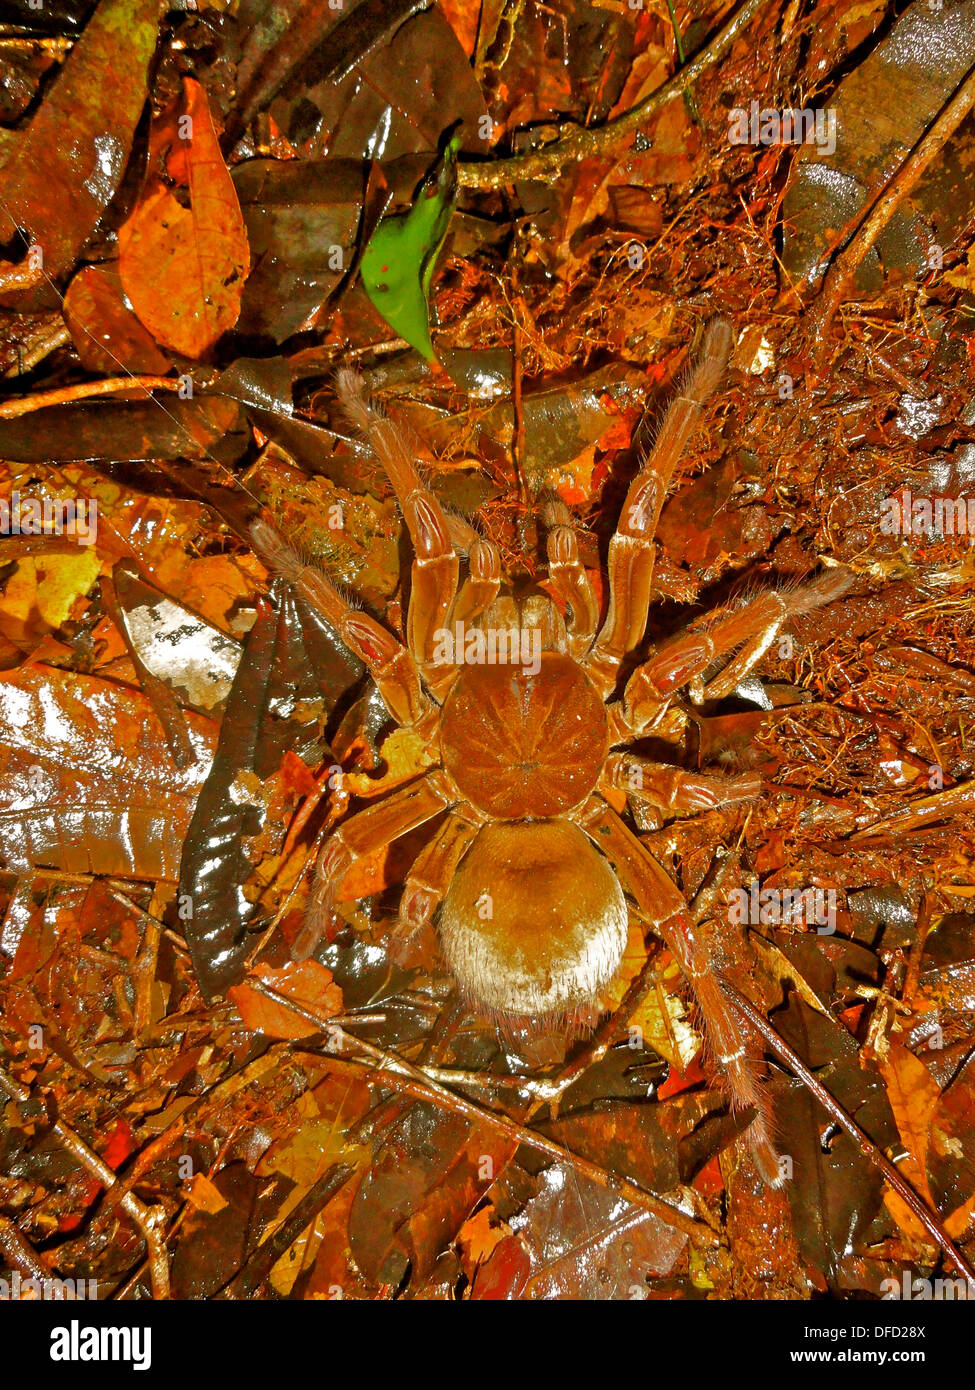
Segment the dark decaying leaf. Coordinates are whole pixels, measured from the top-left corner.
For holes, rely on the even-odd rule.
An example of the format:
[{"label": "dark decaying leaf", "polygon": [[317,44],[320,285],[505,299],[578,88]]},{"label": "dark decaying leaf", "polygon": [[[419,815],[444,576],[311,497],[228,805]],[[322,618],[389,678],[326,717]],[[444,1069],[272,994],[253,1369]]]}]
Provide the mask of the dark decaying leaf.
[{"label": "dark decaying leaf", "polygon": [[285,0],[269,9],[263,0],[244,0],[238,15],[245,37],[238,69],[238,101],[227,129],[227,141],[235,141],[254,115],[265,108],[285,83],[302,90],[310,81],[340,83],[358,63],[391,37],[408,18],[429,6],[432,0],[360,0],[346,8],[321,0]]},{"label": "dark decaying leaf", "polygon": [[[797,1081],[775,1085],[775,1112],[777,1129],[788,1137],[785,1153],[792,1161],[792,1177],[786,1187],[799,1248],[805,1260],[831,1278],[844,1255],[859,1248],[880,1210],[884,1186],[882,1176],[847,1135],[831,1122],[816,1099]],[[897,1129],[882,1081],[874,1069],[862,1064],[857,1043],[841,1025],[810,1008],[793,994],[786,1008],[773,1015],[776,1028],[815,1073],[818,1079],[883,1150],[897,1141]]]},{"label": "dark decaying leaf", "polygon": [[648,1278],[669,1274],[686,1244],[686,1237],[652,1214],[628,1203],[562,1164],[555,1164],[544,1170],[539,1179],[539,1191],[511,1223],[529,1253],[529,1274],[517,1296],[528,1299],[621,1300],[645,1297]]},{"label": "dark decaying leaf", "polygon": [[378,6],[360,3],[348,16],[353,42],[342,52],[343,65],[319,74],[315,56],[300,81],[284,86],[267,110],[293,145],[303,146],[308,152],[357,159],[374,158],[384,162],[410,154],[435,155],[444,132],[459,123],[463,150],[483,154],[488,144],[480,123],[487,110],[466,54],[438,6],[432,5],[395,26],[395,21],[410,5],[382,6],[392,23],[379,43],[374,42],[375,28],[363,33],[357,52],[355,35],[356,13],[376,17]]},{"label": "dark decaying leaf", "polygon": [[[975,62],[975,5],[965,3],[933,7],[918,0],[899,18],[890,33],[839,86],[826,111],[835,115],[835,153],[809,142],[799,150],[783,207],[784,228],[783,265],[791,281],[818,282],[834,249],[925,132]],[[956,142],[892,216],[877,245],[862,262],[855,281],[858,294],[876,293],[885,271],[897,270],[906,276],[928,266],[929,248],[949,246],[970,218],[975,201],[975,175],[961,131]],[[963,129],[971,139],[971,120]]]},{"label": "dark decaying leaf", "polygon": [[198,458],[211,455],[230,463],[241,457],[250,441],[240,404],[225,397],[202,397],[184,400],[168,394],[163,401],[146,400],[145,392],[134,388],[135,400],[109,400],[46,408],[24,417],[0,420],[0,456],[23,462],[56,461],[60,462]]},{"label": "dark decaying leaf", "polygon": [[469,1122],[424,1104],[417,1104],[395,1125],[361,1183],[352,1206],[349,1229],[351,1249],[358,1265],[369,1280],[398,1287],[410,1265],[418,1284],[425,1281],[478,1200],[516,1151],[517,1143],[500,1138],[496,1130]]},{"label": "dark decaying leaf", "polygon": [[272,787],[286,753],[303,744],[311,767],[328,755],[316,730],[315,714],[324,723],[338,698],[361,673],[357,662],[334,642],[332,634],[304,606],[300,612],[293,595],[283,586],[277,611],[265,606],[249,634],[228,700],[212,769],[203,789],[185,842],[180,870],[180,889],[193,913],[186,921],[186,935],[198,980],[207,995],[221,992],[243,977],[247,925],[255,910],[245,891],[255,868],[247,849],[255,837],[264,835],[279,846],[287,826],[267,824]]},{"label": "dark decaying leaf", "polygon": [[237,1273],[251,1248],[286,1196],[290,1185],[283,1180],[271,1185],[253,1175],[244,1163],[232,1162],[221,1168],[212,1181],[213,1191],[210,1211],[203,1208],[191,1209],[183,1226],[173,1260],[173,1297],[184,1299],[201,1299],[213,1296]]}]

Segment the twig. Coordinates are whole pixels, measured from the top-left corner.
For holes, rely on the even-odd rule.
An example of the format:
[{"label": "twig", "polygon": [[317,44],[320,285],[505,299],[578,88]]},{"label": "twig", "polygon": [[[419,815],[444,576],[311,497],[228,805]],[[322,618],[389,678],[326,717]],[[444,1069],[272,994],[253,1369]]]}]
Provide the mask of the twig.
[{"label": "twig", "polygon": [[627,112],[597,128],[574,128],[570,133],[540,149],[507,159],[478,163],[465,162],[458,165],[458,184],[463,187],[485,190],[495,190],[519,180],[538,179],[560,171],[568,164],[586,157],[612,155],[623,142],[642,128],[663,106],[690,89],[701,75],[721,59],[759,11],[770,6],[769,0],[748,0],[719,32],[711,43],[667,82]]},{"label": "twig", "polygon": [[[711,1245],[720,1244],[720,1238],[708,1227],[687,1215],[672,1203],[572,1152],[556,1142],[503,1115],[494,1112],[443,1086],[398,1055],[372,1045],[343,1029],[331,1037],[330,1048],[337,1050],[346,1046],[369,1057],[374,1064],[366,1069],[366,1074],[378,1084],[407,1093],[478,1124],[486,1124],[516,1143],[525,1144],[557,1161],[568,1164],[581,1174],[630,1203],[650,1210],[662,1220],[697,1241]],[[330,1019],[267,986],[256,978],[248,981],[250,988],[320,1027],[324,1033],[333,1025]],[[307,1039],[301,1043],[307,1049]]]},{"label": "twig", "polygon": [[8,1217],[0,1214],[0,1251],[11,1268],[18,1270],[29,1279],[42,1282],[51,1279],[51,1272],[42,1262],[36,1252],[17,1227]]},{"label": "twig", "polygon": [[819,341],[821,352],[825,350],[827,336],[840,303],[847,293],[857,268],[883,232],[900,203],[911,192],[948,140],[975,105],[975,69],[973,69],[948,105],[879,195],[865,221],[841,254],[836,258],[825,279],[820,300],[811,316],[810,334]]},{"label": "twig", "polygon": [[[149,1266],[154,1300],[169,1299],[169,1274],[168,1255],[163,1234],[167,1220],[165,1210],[160,1206],[149,1207],[131,1192],[126,1192],[119,1203],[139,1228],[146,1242],[149,1254]],[[78,1135],[60,1120],[54,1120],[51,1131],[68,1153],[110,1192],[117,1183],[115,1172]],[[0,1067],[0,1088],[21,1105],[31,1103],[31,1093]]]},{"label": "twig", "polygon": [[313,1223],[320,1213],[357,1170],[351,1165],[340,1164],[332,1168],[312,1186],[278,1229],[253,1251],[243,1266],[227,1285],[210,1297],[234,1300],[247,1299],[258,1289],[284,1254],[297,1240],[303,1231]]},{"label": "twig", "polygon": [[177,378],[154,376],[127,376],[104,379],[26,396],[0,404],[0,419],[12,419],[52,406],[70,403],[75,401],[138,389],[146,393],[156,390],[178,391],[183,383]]},{"label": "twig", "polygon": [[772,1050],[795,1074],[816,1098],[834,1121],[855,1141],[861,1151],[883,1174],[888,1183],[904,1201],[954,1266],[971,1284],[975,1285],[975,1269],[953,1243],[936,1216],[877,1145],[856,1123],[813,1075],[794,1051],[780,1036],[760,1011],[725,979],[723,983],[724,992],[735,1006],[761,1035]]},{"label": "twig", "polygon": [[10,379],[27,374],[56,349],[71,342],[71,334],[64,325],[60,324],[51,332],[35,341],[32,347],[21,356],[19,354],[17,364],[4,373],[4,379]]}]

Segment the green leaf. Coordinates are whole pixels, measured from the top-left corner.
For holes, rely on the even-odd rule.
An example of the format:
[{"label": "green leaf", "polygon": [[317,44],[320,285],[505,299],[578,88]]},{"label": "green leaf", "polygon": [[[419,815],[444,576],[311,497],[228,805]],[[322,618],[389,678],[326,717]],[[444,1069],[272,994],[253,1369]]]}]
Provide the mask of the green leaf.
[{"label": "green leaf", "polygon": [[449,142],[439,167],[425,181],[413,206],[408,212],[382,218],[363,254],[360,271],[364,287],[370,300],[389,325],[432,363],[435,359],[429,328],[428,296],[434,268],[455,205],[457,136]]}]

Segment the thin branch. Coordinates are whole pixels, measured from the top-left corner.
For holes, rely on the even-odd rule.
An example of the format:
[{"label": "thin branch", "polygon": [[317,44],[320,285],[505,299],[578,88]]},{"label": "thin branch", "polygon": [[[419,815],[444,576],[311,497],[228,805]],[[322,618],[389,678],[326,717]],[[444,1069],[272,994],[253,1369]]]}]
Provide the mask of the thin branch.
[{"label": "thin branch", "polygon": [[711,43],[667,82],[630,110],[601,126],[593,128],[575,127],[569,133],[540,149],[510,158],[480,163],[465,162],[458,165],[458,183],[462,187],[484,190],[495,190],[520,180],[537,179],[559,172],[572,162],[594,156],[611,157],[664,106],[690,89],[701,75],[719,61],[762,9],[771,8],[770,0],[746,0],[747,1],[719,32]]},{"label": "thin branch", "polygon": [[[139,1228],[146,1242],[149,1254],[149,1266],[154,1300],[169,1299],[169,1267],[164,1235],[167,1218],[162,1206],[149,1207],[131,1192],[127,1192],[119,1203]],[[110,1192],[116,1185],[116,1175],[98,1154],[93,1150],[72,1130],[60,1120],[54,1120],[51,1131],[67,1152]],[[0,1067],[0,1088],[19,1104],[30,1104],[31,1093]]]},{"label": "thin branch", "polygon": [[889,1184],[904,1201],[954,1266],[971,1284],[975,1286],[975,1269],[953,1243],[938,1219],[877,1145],[820,1083],[789,1045],[783,1040],[761,1012],[724,978],[723,985],[724,991],[734,1005],[761,1035],[772,1050],[795,1074],[820,1103],[829,1115],[855,1142],[863,1155],[881,1171]]},{"label": "thin branch", "polygon": [[127,376],[99,380],[39,393],[4,402],[0,407],[0,419],[16,418],[48,407],[106,395],[112,395],[137,389],[146,393],[156,390],[179,391],[182,384],[179,378],[155,376]]},{"label": "thin branch", "polygon": [[[369,1078],[388,1089],[402,1091],[477,1124],[488,1125],[510,1140],[530,1147],[568,1165],[603,1188],[631,1203],[651,1211],[662,1220],[697,1242],[714,1246],[720,1244],[720,1237],[707,1226],[691,1217],[670,1202],[576,1154],[556,1142],[441,1085],[425,1072],[394,1053],[375,1047],[341,1028],[330,1034],[329,1051],[350,1048],[370,1058],[373,1064],[364,1070]],[[332,1020],[278,992],[257,979],[248,979],[249,987],[318,1026],[325,1033],[335,1027]],[[306,1050],[309,1042],[303,1039],[301,1044]]]},{"label": "thin branch", "polygon": [[825,279],[820,300],[811,316],[811,332],[819,341],[821,351],[825,350],[826,337],[840,303],[846,296],[856,270],[869,250],[874,246],[902,201],[916,186],[922,176],[975,105],[975,69],[971,69],[963,84],[875,201],[869,215],[843,252],[836,258]]}]

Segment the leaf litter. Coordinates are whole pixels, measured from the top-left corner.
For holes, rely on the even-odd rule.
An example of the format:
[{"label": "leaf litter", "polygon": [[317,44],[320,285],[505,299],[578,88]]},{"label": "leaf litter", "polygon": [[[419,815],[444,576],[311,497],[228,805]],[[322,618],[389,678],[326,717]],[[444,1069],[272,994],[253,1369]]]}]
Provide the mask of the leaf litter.
[{"label": "leaf litter", "polygon": [[[904,535],[879,525],[891,497],[967,502],[972,470],[971,116],[925,147],[921,177],[863,234],[920,139],[964,86],[972,7],[910,5],[887,27],[882,7],[818,0],[784,13],[751,2],[727,43],[719,6],[661,13],[563,0],[554,6],[213,4],[165,14],[133,0],[100,0],[86,21],[0,51],[3,211],[0,602],[0,1079],[0,1213],[54,1275],[92,1278],[117,1297],[652,1299],[874,1297],[906,1268],[949,1272],[945,1247],[970,1251],[975,1213],[975,854],[971,810],[975,642],[969,533],[929,523]],[[755,1178],[668,953],[634,950],[624,987],[653,971],[653,985],[605,1054],[556,1047],[532,1059],[555,1093],[525,1085],[531,1039],[499,1036],[454,998],[431,931],[392,948],[389,926],[422,833],[387,847],[344,886],[341,927],[313,962],[291,963],[316,846],[348,808],[420,772],[415,745],[386,735],[383,712],[354,657],[252,555],[245,527],[259,505],[394,629],[403,621],[402,528],[385,483],[335,409],[334,371],[352,361],[391,411],[423,435],[422,460],[440,497],[531,572],[539,553],[524,489],[554,491],[574,510],[584,566],[597,583],[608,534],[651,419],[680,377],[699,323],[716,312],[732,318],[740,343],[717,410],[663,511],[656,581],[665,637],[669,603],[711,605],[750,584],[791,584],[825,554],[857,575],[849,596],[764,657],[755,682],[693,720],[700,762],[754,760],[771,791],[752,806],[637,828],[689,897],[702,886],[718,845],[736,848],[740,883],[831,892],[833,930],[761,918],[728,968],[802,1063],[898,1168],[941,1226],[942,1244],[776,1053],[771,1090],[789,1181],[771,1194]],[[836,145],[728,138],[733,126],[798,108],[802,95],[835,121]],[[23,524],[22,499],[97,506],[93,543]],[[384,314],[380,277],[391,228],[409,309]],[[140,1197],[99,1204],[109,1172]],[[957,70],[927,59],[950,34]],[[853,268],[843,282],[823,274],[839,255]]]}]

